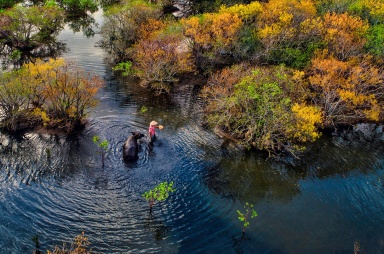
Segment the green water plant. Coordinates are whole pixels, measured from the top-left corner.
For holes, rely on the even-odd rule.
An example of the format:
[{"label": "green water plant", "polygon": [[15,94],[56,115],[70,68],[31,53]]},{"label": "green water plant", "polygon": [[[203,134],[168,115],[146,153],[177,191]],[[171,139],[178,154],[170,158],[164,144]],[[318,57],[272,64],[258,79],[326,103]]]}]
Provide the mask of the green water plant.
[{"label": "green water plant", "polygon": [[97,135],[93,137],[93,141],[97,146],[98,144],[99,151],[101,154],[102,160],[102,164],[104,168],[104,163],[105,155],[108,150],[109,143],[108,140],[105,140],[101,141],[99,135],[98,137]]},{"label": "green water plant", "polygon": [[159,184],[155,187],[155,188],[146,192],[142,195],[149,203],[150,209],[150,214],[152,214],[152,210],[154,202],[157,201],[164,201],[168,198],[170,193],[175,191],[175,188],[173,188],[173,182],[163,182]]},{"label": "green water plant", "polygon": [[[242,235],[244,236],[246,228],[248,227],[250,223],[249,220],[257,216],[257,214],[255,210],[253,208],[253,204],[246,202],[246,203],[245,207],[244,205],[245,211],[244,213],[239,210],[237,210],[238,215],[238,219],[242,222],[243,222],[243,226]],[[249,217],[250,215],[250,218]]]},{"label": "green water plant", "polygon": [[121,71],[123,77],[130,76],[134,74],[134,71],[132,66],[132,62],[131,61],[127,61],[125,62],[121,62],[116,65],[111,69],[114,71]]},{"label": "green water plant", "polygon": [[145,106],[142,106],[140,110],[141,113],[143,114],[147,112],[148,110],[149,109]]}]

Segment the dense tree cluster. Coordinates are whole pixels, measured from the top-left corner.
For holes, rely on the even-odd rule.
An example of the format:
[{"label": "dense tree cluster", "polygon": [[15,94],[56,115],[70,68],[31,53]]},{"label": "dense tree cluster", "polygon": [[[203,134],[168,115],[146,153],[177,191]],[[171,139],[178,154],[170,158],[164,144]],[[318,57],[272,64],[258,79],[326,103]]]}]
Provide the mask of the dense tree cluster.
[{"label": "dense tree cluster", "polygon": [[[149,88],[168,93],[182,74],[199,72],[208,79],[200,94],[205,100],[205,119],[210,126],[219,127],[248,146],[273,152],[284,150],[295,154],[299,144],[316,140],[323,129],[364,122],[383,122],[383,104],[384,0],[280,0],[258,1],[225,0],[215,1],[189,1],[187,7],[183,1],[161,0],[152,1],[142,0],[122,0],[118,1],[104,1],[105,21],[101,29],[102,38],[99,44],[108,51],[112,61],[116,64],[115,70],[123,70],[125,74],[138,76]],[[63,28],[65,14],[75,9],[92,12],[96,10],[96,1],[87,0],[83,1],[62,0],[58,1],[37,1],[31,6],[11,6],[1,2],[0,23],[0,51],[10,59],[21,59],[22,54],[47,50],[54,37]],[[34,110],[48,124],[49,114],[57,115],[60,119],[78,118],[70,106],[62,108],[52,102],[44,108],[36,106]],[[26,97],[19,94],[15,97],[23,102],[27,99],[27,106],[4,104],[5,119],[15,119],[15,109],[30,109],[32,105],[44,105],[36,98],[56,98],[53,93]],[[18,76],[16,72],[2,77],[3,84],[9,84],[9,80]],[[183,8],[184,17],[171,15],[176,8]],[[4,90],[17,91],[15,87],[4,85]],[[19,64],[27,68],[28,60]]]},{"label": "dense tree cluster", "polygon": [[[306,0],[233,1],[226,3],[221,0],[219,5],[212,4],[203,11],[191,11],[189,16],[176,18],[161,11],[162,2],[131,1],[123,1],[106,13],[107,21],[103,29],[103,42],[113,56],[115,61],[129,63],[129,73],[138,76],[155,89],[159,84],[168,84],[168,88],[177,81],[177,77],[184,72],[196,71],[206,75],[208,81],[204,86],[201,94],[205,100],[205,119],[210,126],[219,127],[247,146],[268,151],[272,153],[284,150],[293,154],[300,149],[300,144],[317,140],[323,128],[331,128],[362,122],[383,122],[383,90],[384,74],[383,70],[384,36],[384,0],[354,0],[350,1]],[[192,7],[204,6],[207,1],[191,1]]]},{"label": "dense tree cluster", "polygon": [[[112,7],[106,14],[107,20],[103,30],[103,42],[117,62],[129,62],[130,73],[138,76],[154,88],[159,87],[164,90],[165,84],[176,83],[178,75],[184,72],[197,71],[207,76],[208,80],[201,93],[206,101],[206,122],[213,127],[218,126],[236,138],[242,140],[245,145],[272,152],[284,150],[294,153],[300,146],[292,145],[316,140],[320,135],[321,128],[331,128],[363,121],[378,122],[383,121],[383,60],[384,43],[382,35],[384,24],[384,2],[380,0],[373,1],[279,0],[244,2],[232,2],[227,5],[219,5],[207,12],[190,12],[199,14],[177,19],[162,12],[161,3],[138,1],[122,1],[123,8]],[[191,1],[195,6],[205,1]],[[139,9],[143,14],[137,17]]]}]

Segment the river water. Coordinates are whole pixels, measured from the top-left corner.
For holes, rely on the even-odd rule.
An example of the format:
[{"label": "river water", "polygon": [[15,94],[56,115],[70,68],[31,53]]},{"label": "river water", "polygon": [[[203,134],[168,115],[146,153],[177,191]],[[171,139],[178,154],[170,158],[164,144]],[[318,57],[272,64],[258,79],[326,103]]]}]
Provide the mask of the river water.
[{"label": "river water", "polygon": [[[156,96],[139,86],[136,81],[118,77],[104,61],[106,56],[102,49],[95,47],[99,37],[88,38],[67,29],[58,37],[66,43],[71,50],[63,55],[67,59],[76,60],[85,70],[92,71],[105,79],[106,85],[98,94],[101,103],[89,114],[89,123],[81,134],[72,136],[28,133],[14,137],[2,133],[0,139],[0,248],[3,253],[32,253],[34,249],[33,236],[39,235],[41,249],[45,251],[70,240],[83,231],[89,238],[93,253],[353,253],[358,246],[364,253],[384,253],[384,150],[382,142],[349,142],[325,136],[311,146],[310,152],[299,161],[275,162],[255,153],[240,152],[221,148],[222,141],[200,125],[201,102],[195,87],[186,85],[175,90],[171,96]],[[136,163],[126,164],[122,161],[122,144],[132,131],[146,132],[150,120],[156,120],[166,128],[157,132],[159,137],[151,151],[144,140],[140,145],[139,159]],[[149,205],[140,195],[164,181],[173,181],[176,191],[164,202],[155,203],[152,217],[148,215]],[[258,216],[251,220],[244,237],[242,237],[242,223],[238,220],[237,209],[244,211],[245,202],[253,204]],[[92,138],[95,134],[110,142],[104,168]],[[149,109],[143,113],[142,107]]]}]

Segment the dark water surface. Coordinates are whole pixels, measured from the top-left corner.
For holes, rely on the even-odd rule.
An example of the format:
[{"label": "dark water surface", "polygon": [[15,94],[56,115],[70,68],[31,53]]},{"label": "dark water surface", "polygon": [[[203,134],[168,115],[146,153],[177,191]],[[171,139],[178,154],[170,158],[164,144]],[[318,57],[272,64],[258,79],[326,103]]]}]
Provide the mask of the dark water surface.
[{"label": "dark water surface", "polygon": [[[105,55],[101,48],[93,47],[100,37],[87,39],[81,34],[65,30],[59,37],[66,42],[71,50],[63,57],[77,61],[84,69],[95,72],[106,80],[106,86],[98,95],[101,103],[89,115],[90,123],[81,134],[72,136],[28,133],[22,136],[0,135],[0,248],[3,253],[32,253],[34,248],[32,237],[38,234],[42,250],[52,249],[84,231],[89,237],[94,253],[353,253],[355,244],[365,253],[384,253],[384,151],[382,143],[345,142],[327,137],[322,138],[300,162],[280,163],[266,160],[261,156],[220,149],[221,141],[211,132],[201,127],[200,120],[201,103],[193,86],[185,86],[176,90],[172,96],[155,96],[134,82],[116,76],[104,61]],[[158,132],[159,139],[151,152],[145,142],[140,145],[140,156],[138,162],[127,165],[122,161],[122,146],[131,131],[146,132],[150,120],[156,120],[166,128]],[[167,201],[155,204],[153,218],[148,217],[148,205],[141,195],[163,181],[174,181],[176,190]],[[245,201],[254,204],[259,217],[253,218],[242,240],[241,236],[242,226],[237,217],[237,209],[244,211]],[[95,135],[108,140],[110,144],[104,167],[91,138]],[[149,110],[141,113],[143,105]],[[52,156],[47,157],[47,148]]]}]

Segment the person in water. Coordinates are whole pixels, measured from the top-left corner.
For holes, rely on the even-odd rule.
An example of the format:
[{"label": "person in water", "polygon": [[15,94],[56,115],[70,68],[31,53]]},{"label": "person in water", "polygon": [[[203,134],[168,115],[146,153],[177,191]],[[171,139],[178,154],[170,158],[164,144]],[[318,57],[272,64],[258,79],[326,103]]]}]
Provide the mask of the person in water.
[{"label": "person in water", "polygon": [[155,121],[151,121],[150,124],[149,128],[149,132],[150,142],[153,142],[156,138],[156,130],[154,129],[158,128],[161,129],[164,127],[161,125],[157,125],[159,124]]}]

